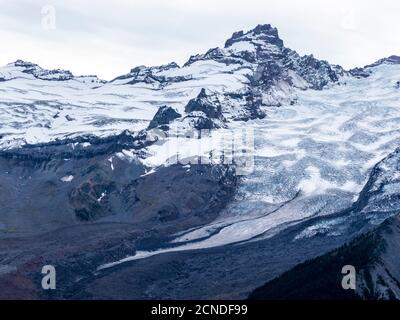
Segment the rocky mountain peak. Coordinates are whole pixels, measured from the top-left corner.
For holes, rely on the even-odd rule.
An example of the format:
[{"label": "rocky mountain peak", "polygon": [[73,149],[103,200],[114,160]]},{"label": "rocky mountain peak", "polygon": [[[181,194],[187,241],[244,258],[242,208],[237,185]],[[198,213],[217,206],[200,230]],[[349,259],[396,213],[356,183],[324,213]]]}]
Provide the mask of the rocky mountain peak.
[{"label": "rocky mountain peak", "polygon": [[258,44],[262,44],[260,43],[275,45],[279,47],[283,47],[283,41],[279,37],[277,28],[273,27],[269,24],[260,24],[253,29],[245,33],[241,31],[233,33],[232,37],[225,42],[225,49],[231,46],[235,43],[244,41],[247,42],[252,42]]},{"label": "rocky mountain peak", "polygon": [[33,75],[35,78],[43,80],[51,80],[62,81],[69,80],[74,78],[73,74],[67,70],[56,69],[50,70],[41,68],[40,66],[34,63],[26,61],[19,59],[14,62],[8,65],[14,67],[22,68],[21,72]]},{"label": "rocky mountain peak", "polygon": [[122,81],[122,83],[126,84],[130,84],[132,85],[137,83],[141,83],[152,84],[161,86],[166,83],[176,81],[185,80],[181,78],[169,78],[159,73],[173,69],[177,69],[180,68],[178,64],[174,62],[158,66],[154,66],[150,67],[143,65],[138,66],[131,69],[129,73],[118,77],[112,80],[111,82],[118,82]]},{"label": "rocky mountain peak", "polygon": [[186,106],[185,111],[189,113],[194,111],[203,112],[207,116],[211,118],[218,118],[222,116],[221,106],[219,102],[216,98],[211,95],[208,95],[203,87],[200,92],[196,98],[190,100]]},{"label": "rocky mountain peak", "polygon": [[377,61],[373,63],[360,68],[361,67],[354,68],[349,71],[352,76],[354,76],[358,78],[366,78],[370,76],[373,71],[371,68],[377,67],[383,65],[393,65],[400,64],[400,56],[395,55],[391,55],[391,56],[384,58],[380,59]]},{"label": "rocky mountain peak", "polygon": [[168,130],[169,128],[168,126],[170,122],[171,122],[176,119],[181,117],[181,114],[177,112],[177,110],[169,106],[164,105],[160,107],[153,118],[148,127],[148,129],[152,129],[158,127],[163,130]]},{"label": "rocky mountain peak", "polygon": [[394,55],[391,56],[387,58],[386,59],[387,62],[389,63],[396,64],[400,64],[400,56]]},{"label": "rocky mountain peak", "polygon": [[9,65],[12,65],[16,67],[23,67],[28,68],[37,67],[38,65],[31,62],[24,61],[24,60],[19,59]]},{"label": "rocky mountain peak", "polygon": [[134,75],[145,74],[155,73],[157,72],[164,71],[172,69],[179,68],[179,66],[177,63],[173,62],[170,63],[158,66],[148,67],[144,65],[142,65],[135,67],[130,70],[130,74]]},{"label": "rocky mountain peak", "polygon": [[223,127],[225,120],[222,113],[222,107],[218,97],[212,94],[207,92],[203,87],[200,92],[196,98],[190,100],[185,107],[185,111],[188,115],[182,120],[188,122],[189,126],[196,129],[200,130],[205,129],[211,129]]},{"label": "rocky mountain peak", "polygon": [[384,58],[381,59],[372,64],[367,66],[368,67],[372,67],[384,64],[388,64],[391,65],[396,64],[400,64],[400,56],[395,55],[391,55],[391,56]]}]

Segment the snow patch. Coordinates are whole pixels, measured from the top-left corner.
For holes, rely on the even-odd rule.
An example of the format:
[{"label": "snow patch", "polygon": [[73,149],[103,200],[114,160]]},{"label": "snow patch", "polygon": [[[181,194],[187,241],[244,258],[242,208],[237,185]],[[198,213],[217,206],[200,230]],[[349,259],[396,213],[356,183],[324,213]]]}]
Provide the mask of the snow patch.
[{"label": "snow patch", "polygon": [[65,176],[60,179],[62,182],[71,182],[74,178],[74,176],[70,175],[66,176]]}]

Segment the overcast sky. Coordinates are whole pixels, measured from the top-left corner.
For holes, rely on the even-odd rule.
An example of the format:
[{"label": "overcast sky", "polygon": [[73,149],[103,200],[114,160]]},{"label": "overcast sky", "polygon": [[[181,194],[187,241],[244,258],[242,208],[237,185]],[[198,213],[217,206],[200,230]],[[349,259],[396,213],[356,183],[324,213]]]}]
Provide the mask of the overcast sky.
[{"label": "overcast sky", "polygon": [[63,0],[0,0],[0,66],[21,59],[37,63],[43,67],[69,69],[75,74],[95,74],[107,80],[126,73],[136,65],[158,65],[174,61],[182,65],[192,54],[201,53],[212,47],[221,46],[234,31],[252,29],[258,24],[269,23],[277,27],[286,46],[303,54],[313,53],[316,57],[348,68],[365,65],[383,57],[400,53],[400,0],[305,0],[301,1],[287,0],[136,0],[89,1]]}]

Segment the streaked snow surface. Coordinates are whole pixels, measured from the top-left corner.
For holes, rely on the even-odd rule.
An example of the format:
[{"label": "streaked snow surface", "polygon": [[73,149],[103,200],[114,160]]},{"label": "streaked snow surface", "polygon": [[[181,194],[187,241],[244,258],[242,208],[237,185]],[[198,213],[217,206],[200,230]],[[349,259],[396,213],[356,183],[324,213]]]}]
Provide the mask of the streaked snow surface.
[{"label": "streaked snow surface", "polygon": [[0,68],[0,76],[11,80],[0,82],[0,149],[16,147],[27,143],[32,144],[88,134],[103,136],[117,134],[125,130],[136,131],[146,128],[148,124],[160,106],[165,105],[173,106],[181,112],[189,100],[197,96],[202,88],[206,88],[213,92],[220,93],[228,91],[237,91],[243,88],[248,81],[245,75],[251,70],[235,64],[227,65],[210,60],[196,62],[186,67],[160,71],[157,76],[190,76],[189,80],[168,83],[160,89],[156,84],[137,83],[133,85],[125,83],[129,80],[120,80],[95,86],[90,82],[84,82],[84,76],[65,81],[48,81],[35,78],[31,75],[23,73],[16,67],[7,66]]},{"label": "streaked snow surface", "polygon": [[[134,256],[100,267],[105,268],[128,261],[145,258],[160,253],[207,248],[268,237],[288,226],[317,215],[328,215],[348,207],[354,202],[365,183],[370,169],[383,158],[398,147],[400,139],[400,90],[394,86],[400,78],[400,65],[382,65],[374,68],[373,74],[368,79],[343,78],[341,87],[336,85],[322,91],[298,91],[298,104],[267,109],[267,119],[251,121],[245,125],[254,127],[256,155],[254,172],[244,179],[235,200],[225,209],[218,219],[209,225],[179,233],[171,243],[171,247],[148,252],[140,251]],[[312,235],[312,228],[304,233],[300,237]],[[235,123],[230,125],[240,127],[242,123]]]}]

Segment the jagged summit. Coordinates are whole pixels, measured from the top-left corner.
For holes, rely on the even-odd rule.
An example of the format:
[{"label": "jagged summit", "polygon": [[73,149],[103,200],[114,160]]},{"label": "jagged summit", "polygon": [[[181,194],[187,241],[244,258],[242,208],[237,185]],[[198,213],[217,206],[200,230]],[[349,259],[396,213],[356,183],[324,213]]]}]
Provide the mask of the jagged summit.
[{"label": "jagged summit", "polygon": [[[270,24],[260,24],[248,31],[237,31],[227,40],[222,48],[218,47],[212,48],[203,54],[192,55],[182,68],[174,62],[157,66],[146,66],[142,65],[132,68],[127,74],[119,76],[109,82],[115,84],[126,84],[133,85],[139,83],[151,85],[155,88],[161,89],[170,84],[192,80],[197,75],[182,70],[196,62],[209,60],[223,63],[228,66],[237,65],[252,69],[253,73],[250,77],[253,85],[260,86],[263,90],[267,89],[281,81],[287,82],[291,86],[299,87],[303,89],[310,88],[320,90],[330,83],[335,83],[342,75],[349,75],[360,78],[369,76],[371,72],[368,68],[384,65],[391,65],[400,64],[400,56],[394,55],[379,60],[362,68],[355,68],[346,72],[341,66],[333,65],[326,61],[317,59],[312,55],[300,56],[297,52],[284,46],[284,41],[280,38],[278,29]],[[74,79],[81,82],[94,83],[98,86],[108,82],[99,79],[95,76],[74,76],[71,71],[59,69],[47,70],[34,63],[19,59],[0,69],[0,81],[6,81],[30,74],[35,78],[43,80],[63,81]],[[12,68],[16,68],[18,72],[14,73]]]},{"label": "jagged summit", "polygon": [[196,98],[191,99],[185,107],[185,111],[188,115],[182,120],[188,123],[190,127],[200,130],[205,129],[209,129],[220,128],[225,126],[225,120],[222,113],[222,109],[221,104],[217,96],[207,92],[203,87],[200,92]]},{"label": "jagged summit", "polygon": [[367,66],[365,67],[372,67],[384,64],[394,65],[395,64],[400,64],[400,56],[394,55],[392,55],[390,56],[379,60],[374,63]]},{"label": "jagged summit", "polygon": [[277,28],[273,27],[269,24],[261,24],[253,29],[245,33],[242,31],[234,32],[231,38],[227,40],[225,44],[225,49],[231,46],[235,43],[242,41],[247,41],[251,42],[260,41],[274,45],[276,45],[279,47],[283,47],[283,41],[279,37]]},{"label": "jagged summit", "polygon": [[150,67],[143,65],[138,66],[133,68],[130,70],[130,74],[136,74],[143,73],[151,71],[163,71],[172,69],[176,68],[180,68],[179,67],[178,63],[172,62],[171,63],[165,64],[158,66],[154,66]]},{"label": "jagged summit", "polygon": [[204,54],[192,55],[189,60],[184,66],[189,66],[199,61],[213,60],[228,65],[241,65],[252,69],[253,75],[251,78],[252,84],[259,87],[263,90],[267,90],[276,85],[283,82],[290,86],[294,86],[304,88],[310,88],[319,90],[331,83],[337,82],[339,77],[343,74],[343,68],[331,65],[329,62],[317,59],[311,55],[300,56],[297,52],[284,46],[284,42],[279,36],[277,28],[273,27],[269,24],[262,24],[247,32],[239,31],[234,33],[226,42],[224,48],[214,48],[209,50]]},{"label": "jagged summit", "polygon": [[33,75],[36,78],[44,80],[55,80],[62,81],[74,79],[74,75],[70,71],[66,70],[57,69],[49,70],[41,68],[40,66],[34,63],[26,61],[19,59],[14,62],[8,65],[23,69],[21,71],[24,73]]},{"label": "jagged summit", "polygon": [[21,78],[36,79],[44,80],[49,81],[60,81],[75,80],[79,82],[89,84],[94,87],[103,84],[107,82],[100,79],[95,75],[86,75],[74,76],[72,72],[68,70],[58,69],[45,69],[38,65],[38,64],[20,59],[16,60],[16,61],[9,63],[4,67],[0,69],[0,80],[4,81]]},{"label": "jagged summit", "polygon": [[177,112],[174,108],[165,105],[160,107],[153,118],[150,122],[148,129],[152,129],[158,127],[163,130],[168,130],[169,128],[169,123],[176,119],[181,117],[181,114]]},{"label": "jagged summit", "polygon": [[380,59],[373,63],[360,68],[360,67],[355,68],[350,70],[349,73],[353,76],[354,76],[358,78],[366,78],[370,76],[373,71],[373,68],[383,65],[396,65],[400,64],[400,56],[395,55],[391,55],[391,56],[384,58]]},{"label": "jagged summit", "polygon": [[257,63],[264,59],[269,58],[279,59],[283,55],[282,50],[284,50],[284,43],[279,37],[277,28],[273,27],[269,24],[258,25],[258,26],[247,32],[242,31],[234,32],[230,38],[225,43],[224,48],[215,47],[209,50],[204,54],[199,54],[191,56],[184,66],[188,66],[197,61],[210,59],[219,61],[227,64],[238,63]]},{"label": "jagged summit", "polygon": [[25,61],[21,59],[19,59],[14,62],[8,64],[11,65],[18,67],[33,67],[38,66],[38,65],[31,62]]},{"label": "jagged summit", "polygon": [[165,64],[158,66],[154,66],[150,67],[143,65],[138,66],[131,69],[129,73],[119,76],[109,82],[115,83],[128,84],[134,84],[142,82],[142,83],[151,84],[161,85],[169,80],[172,81],[178,80],[181,78],[173,79],[169,79],[163,75],[158,74],[169,70],[175,69],[179,69],[180,67],[176,62],[170,62],[172,63]]}]

